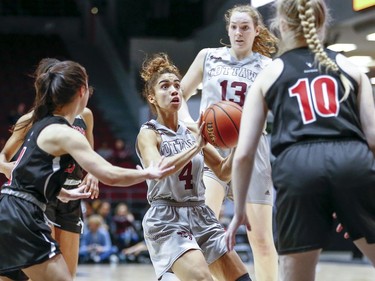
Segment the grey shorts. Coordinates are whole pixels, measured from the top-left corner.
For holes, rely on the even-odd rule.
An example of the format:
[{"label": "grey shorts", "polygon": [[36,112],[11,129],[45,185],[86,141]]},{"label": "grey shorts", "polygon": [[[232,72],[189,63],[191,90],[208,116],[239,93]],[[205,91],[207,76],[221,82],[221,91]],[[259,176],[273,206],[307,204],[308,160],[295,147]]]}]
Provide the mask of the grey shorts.
[{"label": "grey shorts", "polygon": [[201,250],[208,264],[212,263],[218,259],[227,252],[225,241],[225,232],[222,226],[216,218],[212,210],[202,202],[186,202],[182,203],[161,201],[157,201],[152,203],[150,208],[145,215],[142,223],[144,232],[145,241],[158,279],[162,277],[164,273],[170,270],[174,262],[183,254],[189,250],[196,249]]},{"label": "grey shorts", "polygon": [[[264,204],[272,206],[274,201],[273,196],[273,186],[271,172],[270,153],[270,149],[267,137],[263,134],[260,139],[256,153],[255,158],[250,185],[247,196],[247,203]],[[226,198],[233,200],[233,193],[231,183],[224,182],[219,179],[210,169],[206,168],[204,172],[204,176],[209,177],[216,180],[225,190]]]}]

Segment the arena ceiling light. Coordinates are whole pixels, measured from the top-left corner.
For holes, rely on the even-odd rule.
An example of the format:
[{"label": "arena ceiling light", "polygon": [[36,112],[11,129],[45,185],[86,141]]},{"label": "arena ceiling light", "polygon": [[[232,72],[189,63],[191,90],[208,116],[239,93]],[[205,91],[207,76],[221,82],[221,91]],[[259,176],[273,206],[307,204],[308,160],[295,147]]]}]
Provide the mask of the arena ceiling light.
[{"label": "arena ceiling light", "polygon": [[372,34],[368,34],[366,37],[367,40],[370,41],[375,41],[375,33],[370,33]]},{"label": "arena ceiling light", "polygon": [[250,5],[254,7],[259,7],[265,5],[269,3],[274,2],[274,0],[250,0]]},{"label": "arena ceiling light", "polygon": [[359,67],[361,71],[365,72],[363,73],[367,73],[370,71],[369,66],[371,66],[373,62],[373,60],[371,56],[352,56],[348,58],[351,62]]},{"label": "arena ceiling light", "polygon": [[329,45],[328,48],[334,51],[339,52],[347,52],[352,51],[357,49],[357,45],[356,44],[348,43],[337,43],[335,44]]}]

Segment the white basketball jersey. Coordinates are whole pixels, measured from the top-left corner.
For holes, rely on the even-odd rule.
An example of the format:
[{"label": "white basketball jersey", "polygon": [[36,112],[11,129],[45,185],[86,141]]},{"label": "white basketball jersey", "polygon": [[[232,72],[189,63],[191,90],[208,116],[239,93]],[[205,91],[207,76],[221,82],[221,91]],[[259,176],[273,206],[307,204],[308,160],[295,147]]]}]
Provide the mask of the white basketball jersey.
[{"label": "white basketball jersey", "polygon": [[242,107],[244,103],[246,94],[253,83],[256,77],[259,73],[271,60],[271,59],[260,54],[254,52],[248,57],[239,61],[231,55],[228,47],[223,47],[219,48],[209,48],[204,62],[203,71],[204,72],[202,84],[203,84],[201,101],[200,106],[200,113],[212,104],[222,100],[232,101],[238,104]]},{"label": "white basketball jersey", "polygon": [[[149,202],[159,199],[163,199],[172,200],[177,202],[196,201],[200,201],[205,200],[204,194],[205,192],[205,188],[203,182],[203,176],[204,160],[202,151],[195,156],[182,169],[160,181],[154,180],[147,180],[148,188],[148,193],[147,198]],[[149,129],[154,130],[161,136],[160,150],[160,154],[166,157],[169,157],[179,153],[193,146],[196,142],[195,138],[183,123],[179,123],[179,127],[177,133],[154,120],[151,120],[142,125],[141,129]],[[138,150],[137,151],[138,156],[140,156]],[[139,157],[141,161],[143,160]]]}]

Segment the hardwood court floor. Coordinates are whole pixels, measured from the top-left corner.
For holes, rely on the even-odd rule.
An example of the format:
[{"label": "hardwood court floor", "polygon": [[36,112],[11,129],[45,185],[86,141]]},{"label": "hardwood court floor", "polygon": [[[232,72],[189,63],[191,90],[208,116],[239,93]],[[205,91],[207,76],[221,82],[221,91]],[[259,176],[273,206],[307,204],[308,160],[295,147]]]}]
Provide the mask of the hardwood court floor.
[{"label": "hardwood court floor", "polygon": [[[79,265],[77,274],[76,281],[131,281],[135,280],[140,281],[157,281],[151,264],[106,264],[104,265]],[[343,281],[375,281],[375,270],[368,262],[352,262],[341,256],[327,256],[322,258],[318,265],[317,270],[316,281],[334,281],[338,280]],[[254,280],[254,271],[252,263],[247,263],[250,275]]]}]

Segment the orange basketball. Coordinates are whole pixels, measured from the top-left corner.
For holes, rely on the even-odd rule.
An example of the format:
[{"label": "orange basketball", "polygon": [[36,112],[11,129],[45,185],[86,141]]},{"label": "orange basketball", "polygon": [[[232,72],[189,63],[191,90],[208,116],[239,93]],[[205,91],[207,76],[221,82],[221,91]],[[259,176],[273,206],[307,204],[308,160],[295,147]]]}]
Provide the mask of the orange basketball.
[{"label": "orange basketball", "polygon": [[203,132],[205,139],[210,143],[216,147],[221,148],[231,148],[236,146],[238,141],[239,132],[242,110],[242,108],[237,104],[233,102],[227,101],[220,101],[208,107],[205,111],[203,117],[203,121],[205,121]]}]

